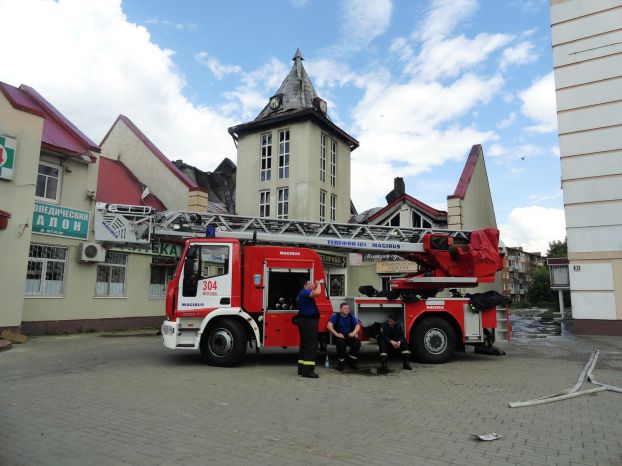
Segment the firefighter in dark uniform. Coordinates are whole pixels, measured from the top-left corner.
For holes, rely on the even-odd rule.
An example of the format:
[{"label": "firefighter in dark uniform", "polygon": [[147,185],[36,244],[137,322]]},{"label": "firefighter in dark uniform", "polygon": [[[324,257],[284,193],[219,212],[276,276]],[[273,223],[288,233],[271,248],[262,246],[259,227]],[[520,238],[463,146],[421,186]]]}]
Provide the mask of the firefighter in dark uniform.
[{"label": "firefighter in dark uniform", "polygon": [[389,372],[388,363],[388,351],[400,351],[403,362],[403,368],[410,371],[412,368],[409,362],[411,352],[408,349],[406,342],[404,330],[402,323],[396,320],[396,315],[389,315],[388,319],[382,324],[378,338],[379,352],[381,367],[382,372]]},{"label": "firefighter in dark uniform", "polygon": [[340,304],[340,310],[331,317],[327,325],[328,331],[334,334],[337,351],[338,363],[337,370],[343,371],[346,359],[346,353],[347,347],[350,347],[350,351],[347,357],[348,364],[354,369],[358,369],[357,360],[361,344],[357,336],[360,329],[360,323],[358,319],[350,313],[349,305],[345,302]]},{"label": "firefighter in dark uniform", "polygon": [[314,298],[321,294],[321,281],[316,281],[314,285],[311,281],[307,281],[297,297],[298,310],[297,321],[300,339],[300,343],[298,361],[298,374],[303,377],[312,378],[316,378],[320,377],[315,373],[315,362],[318,344],[318,334],[319,312],[316,304]]}]

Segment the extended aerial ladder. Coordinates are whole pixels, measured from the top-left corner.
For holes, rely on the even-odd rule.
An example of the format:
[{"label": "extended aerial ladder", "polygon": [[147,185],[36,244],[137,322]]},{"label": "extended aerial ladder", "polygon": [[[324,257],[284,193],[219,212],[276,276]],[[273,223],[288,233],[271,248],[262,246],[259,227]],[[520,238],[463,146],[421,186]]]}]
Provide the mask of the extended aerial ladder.
[{"label": "extended aerial ladder", "polygon": [[438,290],[451,287],[456,288],[474,287],[483,282],[492,282],[496,272],[502,265],[498,248],[498,231],[494,229],[471,231],[430,228],[408,228],[404,227],[291,220],[179,211],[169,211],[159,212],[151,207],[98,203],[95,212],[95,240],[105,243],[140,244],[150,243],[153,238],[196,238],[201,237],[232,238],[251,243],[286,245],[339,252],[389,252],[419,263],[420,272],[391,283],[394,290]]}]

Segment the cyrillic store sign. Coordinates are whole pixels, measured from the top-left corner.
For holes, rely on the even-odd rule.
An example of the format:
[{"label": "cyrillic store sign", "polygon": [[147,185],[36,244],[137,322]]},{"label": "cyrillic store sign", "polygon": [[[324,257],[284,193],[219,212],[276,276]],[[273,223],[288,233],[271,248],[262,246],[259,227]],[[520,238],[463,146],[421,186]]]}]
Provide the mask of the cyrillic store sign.
[{"label": "cyrillic store sign", "polygon": [[87,240],[88,234],[90,212],[64,207],[57,205],[35,202],[32,231],[36,233],[73,238]]},{"label": "cyrillic store sign", "polygon": [[17,141],[17,140],[9,137],[0,135],[0,179],[4,179],[9,180],[13,179]]},{"label": "cyrillic store sign", "polygon": [[118,251],[162,257],[167,258],[180,258],[183,244],[164,242],[159,240],[155,240],[150,243],[152,244],[123,247],[118,246],[111,249],[114,251]]}]

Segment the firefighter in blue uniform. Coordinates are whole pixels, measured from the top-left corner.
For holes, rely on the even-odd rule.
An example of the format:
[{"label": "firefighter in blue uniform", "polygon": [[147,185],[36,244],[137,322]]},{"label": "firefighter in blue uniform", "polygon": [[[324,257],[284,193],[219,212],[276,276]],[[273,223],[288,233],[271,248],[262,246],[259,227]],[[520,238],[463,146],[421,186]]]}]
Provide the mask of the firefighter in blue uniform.
[{"label": "firefighter in blue uniform", "polygon": [[378,338],[379,352],[381,367],[382,372],[389,372],[388,363],[388,351],[400,351],[403,362],[403,368],[410,371],[412,368],[409,362],[411,352],[408,349],[406,342],[404,330],[402,323],[396,320],[396,316],[392,314],[388,318],[382,325],[380,331]]},{"label": "firefighter in blue uniform", "polygon": [[360,329],[360,323],[358,319],[350,313],[349,305],[345,302],[340,304],[340,309],[338,313],[334,313],[331,317],[327,325],[328,331],[334,334],[337,351],[338,363],[337,370],[343,371],[345,364],[347,347],[350,347],[350,351],[347,357],[348,364],[354,369],[358,369],[357,360],[361,344],[357,336]]},{"label": "firefighter in blue uniform", "polygon": [[320,377],[315,373],[315,362],[318,344],[318,335],[319,311],[315,302],[314,298],[321,294],[321,281],[316,281],[314,285],[311,281],[307,281],[297,296],[298,312],[296,320],[298,327],[300,339],[300,343],[298,361],[298,374],[303,377],[312,378],[316,378]]}]

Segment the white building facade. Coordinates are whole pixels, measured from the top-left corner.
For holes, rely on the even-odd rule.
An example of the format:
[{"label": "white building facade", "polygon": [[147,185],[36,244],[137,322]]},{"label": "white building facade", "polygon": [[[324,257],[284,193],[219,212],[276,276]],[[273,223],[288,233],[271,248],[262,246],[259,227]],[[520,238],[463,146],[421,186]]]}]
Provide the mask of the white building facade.
[{"label": "white building facade", "polygon": [[552,37],[562,179],[567,233],[571,296],[576,332],[580,334],[622,334],[622,28],[622,0],[551,0]]}]

